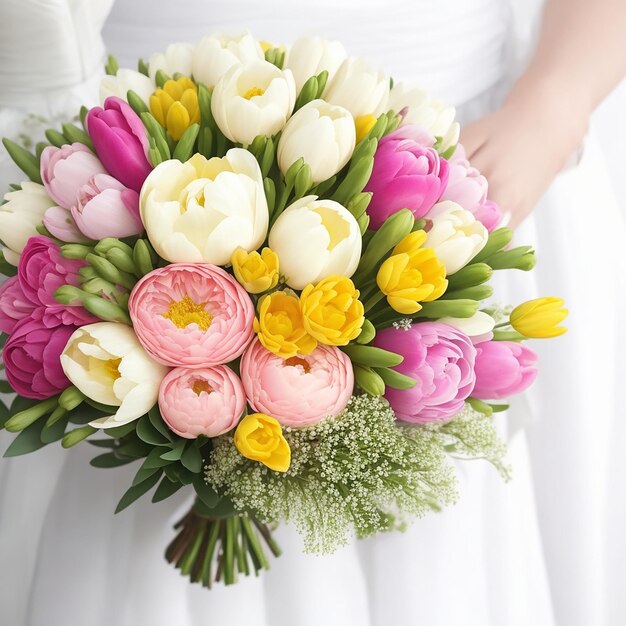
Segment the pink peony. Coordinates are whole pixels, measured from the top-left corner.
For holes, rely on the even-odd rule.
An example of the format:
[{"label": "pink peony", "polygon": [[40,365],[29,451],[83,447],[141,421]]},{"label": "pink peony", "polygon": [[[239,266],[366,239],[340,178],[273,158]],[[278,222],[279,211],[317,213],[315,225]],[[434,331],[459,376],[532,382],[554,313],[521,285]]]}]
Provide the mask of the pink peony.
[{"label": "pink peony", "polygon": [[536,366],[538,356],[535,351],[520,343],[505,341],[489,341],[476,345],[477,352],[475,366],[476,383],[471,395],[479,399],[492,400],[503,399],[526,390],[534,381],[538,373]]},{"label": "pink peony", "polygon": [[0,287],[0,332],[7,333],[11,333],[16,325],[23,319],[31,316],[36,306],[25,296],[21,287],[17,276],[6,280]]},{"label": "pink peony", "polygon": [[60,356],[76,327],[62,325],[51,327],[44,327],[40,321],[27,318],[18,323],[13,330],[2,351],[7,380],[11,386],[19,395],[34,399],[45,399],[53,396],[70,386],[70,382],[65,375],[61,366]]},{"label": "pink peony", "polygon": [[63,208],[69,209],[75,204],[78,190],[96,174],[106,173],[104,166],[88,147],[78,142],[61,147],[49,146],[44,149],[41,156],[40,167],[42,181],[45,188],[50,197]]},{"label": "pink peony", "polygon": [[227,366],[219,365],[212,367],[192,369],[176,368],[170,371],[162,381],[159,392],[159,406],[163,419],[172,431],[184,438],[193,439],[199,436],[216,437],[234,428],[245,409],[246,399],[242,383],[234,372]]},{"label": "pink peony", "polygon": [[129,105],[120,98],[111,96],[104,101],[104,108],[94,107],[88,113],[86,123],[88,131],[99,157],[109,173],[129,188],[139,192],[144,181],[152,169],[147,157],[149,146],[146,131],[141,120]]},{"label": "pink peony", "polygon": [[413,125],[407,125],[382,138],[374,158],[374,166],[370,179],[365,188],[365,192],[373,192],[373,196],[367,210],[370,217],[370,228],[378,229],[389,216],[404,208],[410,209],[416,218],[422,218],[439,199],[445,189],[448,178],[448,162],[441,158],[433,147],[433,137],[423,130]]},{"label": "pink peony", "polygon": [[139,195],[136,191],[127,188],[115,178],[106,174],[100,174],[93,177],[78,190],[77,203],[72,207],[71,214],[79,230],[90,239],[99,240],[108,237],[122,238],[143,233],[143,224],[139,216]]},{"label": "pink peony", "polygon": [[249,296],[233,277],[220,268],[209,264],[179,263],[155,270],[144,277],[132,290],[128,305],[135,331],[144,348],[158,361],[167,365],[194,368],[205,367],[227,363],[241,355],[253,336],[254,306]]},{"label": "pink peony", "polygon": [[81,306],[70,306],[59,303],[54,297],[55,291],[61,286],[67,284],[77,286],[79,282],[78,277],[78,270],[85,265],[84,261],[69,259],[63,257],[58,246],[46,236],[36,236],[29,239],[20,257],[18,268],[18,278],[24,296],[37,307],[33,312],[33,318],[42,319],[45,326],[53,327],[60,323],[67,324],[82,325],[97,320]]},{"label": "pink peony", "polygon": [[450,419],[462,409],[466,398],[471,394],[475,381],[474,366],[476,350],[468,336],[451,326],[438,322],[415,323],[409,330],[390,328],[384,329],[378,333],[374,341],[375,346],[400,354],[404,357],[403,362],[394,369],[416,380],[417,384],[412,389],[398,390],[387,387],[385,396],[400,420],[423,424],[432,421],[444,421]]},{"label": "pink peony", "polygon": [[293,357],[285,360],[266,350],[256,338],[241,358],[241,377],[250,406],[256,411],[270,415],[286,426],[302,427],[314,424],[325,418],[338,415],[346,406],[352,394],[354,381],[351,361],[344,352],[333,346],[319,345],[311,354]]},{"label": "pink peony", "polygon": [[467,160],[463,146],[458,144],[454,154],[449,161],[449,167],[450,171],[448,183],[441,199],[455,202],[471,212],[491,233],[501,220],[501,213],[497,203],[487,199],[488,185],[487,179],[474,167]]},{"label": "pink peony", "polygon": [[88,238],[84,236],[78,228],[72,216],[71,210],[63,208],[59,206],[52,206],[46,210],[43,219],[43,223],[47,230],[55,237],[65,242],[80,243],[90,242]]}]

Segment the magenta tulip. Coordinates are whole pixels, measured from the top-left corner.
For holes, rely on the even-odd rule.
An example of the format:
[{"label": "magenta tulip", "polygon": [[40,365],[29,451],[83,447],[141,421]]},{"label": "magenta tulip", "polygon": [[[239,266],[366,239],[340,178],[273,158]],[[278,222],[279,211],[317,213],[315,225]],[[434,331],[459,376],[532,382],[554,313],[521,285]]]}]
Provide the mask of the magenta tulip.
[{"label": "magenta tulip", "polygon": [[36,306],[25,296],[21,287],[17,276],[6,280],[0,287],[0,332],[7,333],[11,333],[16,325],[23,319],[31,316]]},{"label": "magenta tulip", "polygon": [[51,327],[42,326],[42,322],[34,319],[25,319],[16,325],[5,345],[2,353],[7,380],[13,389],[20,395],[28,398],[42,400],[53,396],[70,386],[70,382],[65,375],[61,366],[60,356],[76,327],[62,325]]},{"label": "magenta tulip", "polygon": [[415,323],[409,330],[390,328],[384,329],[377,334],[374,342],[376,346],[404,356],[404,361],[393,369],[416,380],[417,384],[412,389],[398,390],[387,387],[385,395],[399,420],[422,424],[434,421],[448,421],[463,409],[465,399],[471,394],[475,381],[474,366],[476,355],[476,350],[468,336],[451,326],[438,322]]},{"label": "magenta tulip", "polygon": [[410,209],[416,218],[422,218],[439,199],[445,189],[448,178],[448,162],[441,158],[432,146],[432,137],[420,128],[411,125],[407,125],[382,138],[375,155],[373,171],[365,188],[365,192],[374,192],[367,211],[370,217],[370,228],[378,229],[388,217],[404,208]]},{"label": "magenta tulip", "polygon": [[534,381],[538,373],[536,366],[539,356],[530,348],[520,343],[505,341],[489,341],[476,345],[477,353],[475,364],[476,384],[472,393],[473,397],[485,400],[496,400],[503,399],[526,390]]},{"label": "magenta tulip", "polygon": [[88,112],[86,126],[97,153],[108,172],[127,187],[139,192],[144,181],[152,169],[147,157],[149,146],[146,131],[141,120],[128,104],[119,98],[115,97],[108,97],[104,103],[104,108],[94,107]]}]

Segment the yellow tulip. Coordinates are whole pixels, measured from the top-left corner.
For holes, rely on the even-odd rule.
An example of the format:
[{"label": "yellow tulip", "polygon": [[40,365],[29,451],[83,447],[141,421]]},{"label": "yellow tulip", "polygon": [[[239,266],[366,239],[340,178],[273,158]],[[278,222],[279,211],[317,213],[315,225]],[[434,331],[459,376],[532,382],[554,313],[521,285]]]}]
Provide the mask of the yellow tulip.
[{"label": "yellow tulip", "polygon": [[260,254],[257,251],[247,252],[240,247],[232,254],[231,261],[234,273],[238,281],[249,293],[256,294],[261,293],[273,288],[277,285],[279,278],[279,263],[278,256],[269,247],[263,248]]},{"label": "yellow tulip", "polygon": [[316,286],[310,284],[301,292],[301,305],[305,330],[321,344],[336,346],[343,346],[359,336],[364,320],[364,308],[359,298],[359,292],[349,278],[342,276],[330,276],[319,282]]},{"label": "yellow tulip", "polygon": [[189,78],[184,76],[175,80],[171,79],[165,82],[162,88],[157,89],[150,98],[150,110],[161,126],[163,126],[174,140],[178,141],[189,126],[200,121],[200,113],[197,94],[197,85]]},{"label": "yellow tulip", "polygon": [[393,251],[391,256],[382,263],[377,275],[377,283],[382,292],[387,296],[388,304],[395,310],[406,315],[414,314],[422,308],[420,302],[436,301],[446,290],[448,283],[444,264],[437,257],[433,249],[421,247],[428,236],[422,229],[409,234],[400,241]]},{"label": "yellow tulip", "polygon": [[259,312],[254,321],[254,328],[259,340],[266,349],[280,357],[286,359],[302,354],[310,354],[317,345],[317,341],[307,333],[304,324],[300,301],[295,293],[288,291],[279,291],[263,296],[259,302]]},{"label": "yellow tulip", "polygon": [[511,326],[519,333],[529,338],[550,338],[564,334],[568,329],[558,325],[568,316],[568,310],[563,307],[564,302],[561,298],[553,297],[543,297],[523,303],[515,308],[510,315]]},{"label": "yellow tulip", "polygon": [[256,413],[248,415],[241,420],[235,432],[234,439],[235,446],[244,457],[262,463],[271,469],[278,472],[285,472],[289,469],[291,460],[291,451],[288,443],[284,437],[280,423],[274,418],[262,413]]},{"label": "yellow tulip", "polygon": [[364,139],[377,122],[377,117],[370,114],[358,116],[355,120],[356,138],[356,143],[358,143]]}]

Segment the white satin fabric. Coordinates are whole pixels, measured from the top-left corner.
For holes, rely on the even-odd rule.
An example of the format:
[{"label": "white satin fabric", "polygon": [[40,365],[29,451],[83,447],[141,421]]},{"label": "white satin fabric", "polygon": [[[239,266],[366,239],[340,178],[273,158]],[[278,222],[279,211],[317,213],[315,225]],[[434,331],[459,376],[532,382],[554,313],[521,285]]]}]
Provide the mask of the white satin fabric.
[{"label": "white satin fabric", "polygon": [[[543,369],[533,397],[518,398],[508,415],[497,417],[509,437],[514,480],[505,486],[493,469],[477,461],[459,465],[461,500],[457,506],[415,522],[405,534],[390,534],[354,544],[329,557],[302,556],[298,536],[287,526],[277,531],[284,553],[261,578],[242,579],[237,586],[207,591],[191,585],[163,560],[162,551],[173,535],[171,527],[189,503],[184,493],[157,505],[142,501],[117,516],[112,515],[116,501],[131,481],[135,466],[100,471],[87,465],[94,452],[87,443],[67,452],[52,446],[27,457],[0,461],[0,623],[23,626],[200,626],[206,624],[270,626],[454,626],[582,626],[620,623],[604,620],[619,613],[618,599],[609,607],[607,591],[618,584],[606,575],[604,528],[608,488],[607,467],[611,462],[609,441],[619,424],[617,352],[609,338],[617,323],[619,288],[614,296],[610,287],[619,283],[626,292],[617,252],[624,235],[600,156],[593,141],[579,167],[557,180],[537,212],[537,219],[520,230],[519,241],[536,241],[541,262],[533,275],[515,274],[501,281],[501,299],[518,302],[539,292],[564,295],[573,311],[569,335],[541,347]],[[260,2],[197,0],[118,0],[103,31],[107,48],[128,66],[175,41],[196,40],[207,32],[252,30],[257,36],[276,42],[293,40],[298,34],[313,33],[342,40],[351,53],[362,55],[401,79],[413,79],[459,106],[465,119],[477,116],[497,105],[502,80],[511,74],[512,14],[503,0],[400,0],[390,5],[380,0],[267,0]],[[0,120],[10,110],[53,109],[65,98],[65,115],[76,114],[75,98],[97,97],[89,79],[97,74],[103,48],[97,32],[109,2],[4,0],[0,10]],[[588,304],[604,289],[606,293],[602,313]],[[47,42],[46,52],[30,50],[28,37]],[[589,236],[589,219],[603,223],[600,235]],[[8,177],[8,168],[0,165],[0,181]],[[0,433],[0,444],[7,445],[7,433]]]}]

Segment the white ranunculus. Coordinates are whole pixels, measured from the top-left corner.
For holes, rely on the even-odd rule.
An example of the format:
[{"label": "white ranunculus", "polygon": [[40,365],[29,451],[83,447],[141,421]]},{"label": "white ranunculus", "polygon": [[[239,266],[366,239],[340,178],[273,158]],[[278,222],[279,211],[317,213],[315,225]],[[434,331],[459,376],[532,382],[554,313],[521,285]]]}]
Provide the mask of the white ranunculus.
[{"label": "white ranunculus", "polygon": [[107,75],[102,78],[100,85],[99,98],[102,105],[107,97],[115,96],[127,101],[127,93],[130,89],[138,94],[147,105],[150,97],[156,88],[154,81],[150,78],[139,72],[129,69],[119,69],[116,75]]},{"label": "white ranunculus", "polygon": [[0,206],[0,239],[5,246],[4,255],[8,262],[17,266],[19,261],[20,255],[29,238],[38,235],[36,227],[42,225],[43,217],[46,210],[56,204],[47,194],[44,187],[37,183],[26,181],[21,184],[23,189],[6,193],[4,197],[6,202]]},{"label": "white ranunculus", "polygon": [[449,201],[444,201],[435,205],[426,215],[426,219],[431,221],[431,227],[428,231],[425,247],[433,248],[437,257],[444,263],[448,275],[454,273],[466,265],[486,244],[489,233],[483,224],[475,218],[473,214],[456,203]]},{"label": "white ranunculus", "polygon": [[297,90],[299,93],[304,84],[310,77],[315,76],[324,71],[328,71],[328,81],[332,80],[347,55],[345,48],[340,42],[323,39],[319,37],[303,36],[296,40],[289,51],[284,65],[293,72]]},{"label": "white ranunculus", "polygon": [[194,45],[189,43],[176,43],[168,45],[164,53],[154,53],[149,59],[149,76],[154,82],[158,70],[163,70],[168,76],[172,77],[177,73],[190,77],[192,73],[192,62],[194,51]]},{"label": "white ranunculus", "polygon": [[197,45],[194,51],[192,65],[192,70],[195,81],[206,85],[210,88],[214,87],[220,79],[232,66],[246,64],[256,60],[264,61],[264,55],[260,45],[249,33],[235,36],[222,34],[216,34],[204,37]]},{"label": "white ranunculus", "polygon": [[356,57],[349,57],[344,60],[332,81],[327,86],[324,93],[324,99],[333,104],[342,106],[350,111],[355,118],[364,115],[371,115],[378,116],[388,109],[388,104],[390,85],[390,79],[382,72],[371,66],[361,59]]},{"label": "white ranunculus", "polygon": [[492,332],[495,325],[495,320],[485,312],[479,311],[469,318],[463,318],[445,317],[436,321],[447,324],[456,328],[471,338],[480,337],[487,335]]},{"label": "white ranunculus", "polygon": [[282,130],[294,107],[296,95],[294,79],[290,70],[282,70],[267,61],[255,61],[245,65],[231,67],[218,82],[213,92],[211,103],[212,113],[219,128],[229,140],[248,146],[258,135],[271,136]]},{"label": "white ranunculus", "polygon": [[294,289],[302,289],[310,283],[316,283],[328,276],[335,275],[350,277],[356,270],[360,259],[362,242],[359,227],[353,215],[339,203],[329,200],[319,200],[313,195],[302,198],[285,209],[276,221],[270,232],[269,239],[269,247],[278,255],[281,275],[285,276],[287,284]]},{"label": "white ranunculus", "polygon": [[260,168],[254,156],[246,150],[233,147],[223,159],[215,157],[208,160],[198,153],[185,163],[171,159],[160,164],[150,173],[142,187],[140,198],[141,217],[150,241],[159,255],[170,262],[203,262],[219,265],[229,264],[233,251],[240,247],[249,252],[258,249],[267,235],[269,215]]},{"label": "white ranunculus", "polygon": [[454,107],[432,98],[427,92],[417,87],[412,87],[399,83],[394,86],[390,93],[389,102],[389,108],[397,112],[408,107],[404,120],[404,124],[414,124],[428,131],[436,137],[446,137],[452,129],[456,129],[456,140],[458,140],[458,131],[459,125],[454,122],[456,111]]},{"label": "white ranunculus", "polygon": [[71,336],[60,358],[63,370],[70,381],[87,397],[97,402],[119,408],[113,415],[90,422],[91,426],[98,428],[109,428],[123,425],[137,419],[149,411],[157,402],[160,383],[169,369],[151,358],[141,345],[133,330],[125,324],[110,322],[101,322],[80,327]]},{"label": "white ranunculus", "polygon": [[280,169],[285,174],[291,165],[301,158],[310,167],[314,184],[327,180],[345,166],[354,151],[356,140],[355,124],[352,116],[348,110],[342,107],[330,104],[322,100],[314,100],[303,107],[290,118],[282,132],[277,151],[277,157]]}]

